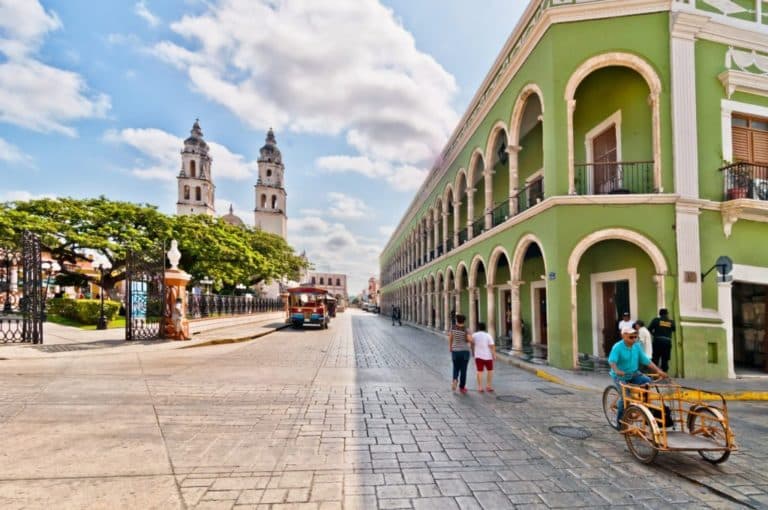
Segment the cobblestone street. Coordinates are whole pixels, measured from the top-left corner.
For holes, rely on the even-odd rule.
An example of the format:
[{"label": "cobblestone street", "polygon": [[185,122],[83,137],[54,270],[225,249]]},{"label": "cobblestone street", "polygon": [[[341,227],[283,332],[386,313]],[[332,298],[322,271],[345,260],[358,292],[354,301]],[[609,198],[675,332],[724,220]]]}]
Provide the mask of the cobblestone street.
[{"label": "cobblestone street", "polygon": [[[628,452],[622,437],[607,426],[600,407],[600,395],[555,385],[513,367],[497,364],[495,394],[451,393],[449,357],[444,340],[409,327],[393,328],[385,318],[350,310],[339,316],[328,330],[282,330],[251,342],[193,349],[0,362],[0,421],[5,432],[0,440],[0,508],[309,508],[382,508],[449,509],[614,507],[643,508],[768,508],[768,488],[765,404],[737,403],[730,407],[740,449],[723,465],[711,466],[695,455],[661,454],[654,466],[639,465]],[[582,441],[552,434],[551,426],[580,426],[592,435]]]}]

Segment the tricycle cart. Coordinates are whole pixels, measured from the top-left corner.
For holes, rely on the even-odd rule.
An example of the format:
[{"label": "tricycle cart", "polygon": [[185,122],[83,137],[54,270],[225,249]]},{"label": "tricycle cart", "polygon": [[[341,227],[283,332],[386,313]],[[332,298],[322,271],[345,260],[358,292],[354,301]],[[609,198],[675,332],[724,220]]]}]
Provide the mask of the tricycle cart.
[{"label": "tricycle cart", "polygon": [[603,409],[608,423],[624,435],[629,450],[638,461],[647,464],[653,462],[659,452],[675,451],[680,452],[696,451],[705,460],[714,464],[724,462],[736,448],[734,435],[729,425],[726,401],[722,394],[682,386],[667,380],[644,385],[621,384],[624,412],[621,421],[617,421],[617,406],[619,399],[619,390],[614,384],[606,387],[603,394]]}]

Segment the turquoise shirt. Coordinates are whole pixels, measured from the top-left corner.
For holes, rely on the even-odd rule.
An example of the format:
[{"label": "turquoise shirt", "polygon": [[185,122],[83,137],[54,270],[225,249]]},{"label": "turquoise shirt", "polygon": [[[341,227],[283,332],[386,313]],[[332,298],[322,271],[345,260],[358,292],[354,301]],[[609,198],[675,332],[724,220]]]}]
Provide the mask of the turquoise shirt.
[{"label": "turquoise shirt", "polygon": [[[630,348],[626,345],[624,341],[620,339],[612,348],[608,358],[608,363],[615,363],[618,369],[626,374],[622,377],[627,377],[639,370],[640,365],[647,366],[652,362],[644,352],[641,344],[636,341],[634,345]],[[612,367],[609,374],[612,376],[617,377]]]}]

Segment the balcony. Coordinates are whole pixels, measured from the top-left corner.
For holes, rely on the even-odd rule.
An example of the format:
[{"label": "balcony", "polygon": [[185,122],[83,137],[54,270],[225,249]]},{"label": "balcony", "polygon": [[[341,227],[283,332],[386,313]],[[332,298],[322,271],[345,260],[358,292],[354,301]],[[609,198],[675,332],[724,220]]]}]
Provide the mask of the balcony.
[{"label": "balcony", "polygon": [[640,161],[638,162],[623,162],[591,163],[575,165],[575,183],[577,195],[628,194],[641,194],[654,193],[653,184],[654,161]]},{"label": "balcony", "polygon": [[468,236],[467,229],[462,229],[458,234],[458,244],[459,246],[463,244],[468,240]]},{"label": "balcony", "polygon": [[452,251],[454,247],[453,246],[453,237],[452,233],[449,233],[448,239],[446,241],[446,253]]},{"label": "balcony", "polygon": [[523,188],[519,191],[515,197],[517,202],[517,214],[521,213],[540,202],[544,199],[543,183],[543,179],[539,178],[530,182]]},{"label": "balcony", "polygon": [[493,209],[492,214],[492,226],[495,227],[499,225],[505,221],[509,218],[509,202],[505,200],[505,201],[499,204]]},{"label": "balcony", "polygon": [[484,231],[485,225],[485,221],[483,216],[474,220],[471,226],[473,237],[480,235]]},{"label": "balcony", "polygon": [[729,165],[720,169],[723,173],[724,183],[724,201],[740,199],[768,200],[768,165],[753,163],[741,162]]},{"label": "balcony", "polygon": [[439,245],[436,250],[437,256],[438,258],[442,256],[443,254],[443,246],[441,245]]}]

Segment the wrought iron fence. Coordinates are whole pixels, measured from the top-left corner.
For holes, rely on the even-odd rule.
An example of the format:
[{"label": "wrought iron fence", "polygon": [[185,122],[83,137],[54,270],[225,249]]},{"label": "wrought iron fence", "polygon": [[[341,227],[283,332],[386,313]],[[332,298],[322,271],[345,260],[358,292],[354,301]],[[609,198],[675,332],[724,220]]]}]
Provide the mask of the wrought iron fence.
[{"label": "wrought iron fence", "polygon": [[452,251],[454,247],[453,246],[453,234],[451,233],[449,233],[449,237],[446,241],[446,253]]},{"label": "wrought iron fence", "polygon": [[761,200],[768,200],[768,165],[752,163],[741,162],[729,165],[720,169],[723,173],[724,183],[724,192],[725,200],[732,200],[745,198]]},{"label": "wrought iron fence", "polygon": [[653,161],[641,161],[637,162],[624,162],[592,163],[575,165],[576,192],[580,195],[650,193],[656,192],[653,188]]},{"label": "wrought iron fence", "polygon": [[2,272],[3,282],[3,306],[0,312],[0,344],[13,342],[43,344],[43,326],[44,300],[42,282],[41,242],[36,235],[28,231],[23,231],[20,250],[0,249],[0,258],[3,262]]},{"label": "wrought iron fence", "polygon": [[509,218],[509,201],[505,200],[494,208],[492,212],[492,226],[495,227],[499,225],[505,221]]},{"label": "wrought iron fence", "polygon": [[437,247],[437,257],[439,257],[443,255],[443,248],[442,244]]},{"label": "wrought iron fence", "polygon": [[258,313],[280,311],[284,310],[284,304],[282,299],[275,299],[257,298],[247,294],[242,296],[208,294],[204,295],[196,295],[189,292],[187,301],[189,318],[198,318],[245,315]]}]

